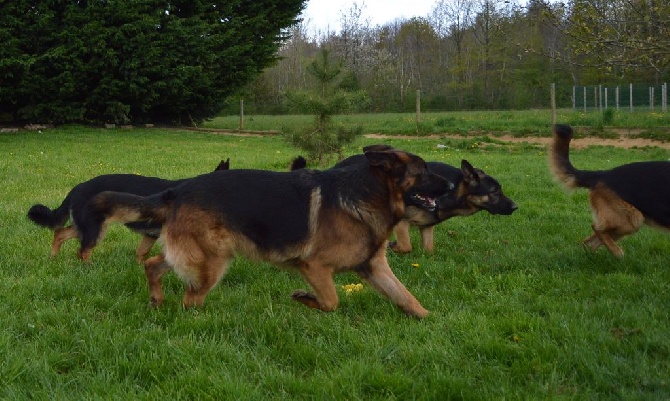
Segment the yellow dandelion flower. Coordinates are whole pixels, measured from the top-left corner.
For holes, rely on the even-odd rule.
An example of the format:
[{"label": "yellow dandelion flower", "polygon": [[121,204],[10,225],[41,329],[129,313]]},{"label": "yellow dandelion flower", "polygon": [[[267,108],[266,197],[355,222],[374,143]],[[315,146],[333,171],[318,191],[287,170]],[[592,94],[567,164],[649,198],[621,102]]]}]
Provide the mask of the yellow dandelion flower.
[{"label": "yellow dandelion flower", "polygon": [[421,266],[417,263],[412,263],[411,266],[415,268],[419,268]]},{"label": "yellow dandelion flower", "polygon": [[350,294],[354,292],[361,291],[363,288],[363,284],[359,283],[355,284],[347,284],[342,286],[342,288],[346,294]]}]

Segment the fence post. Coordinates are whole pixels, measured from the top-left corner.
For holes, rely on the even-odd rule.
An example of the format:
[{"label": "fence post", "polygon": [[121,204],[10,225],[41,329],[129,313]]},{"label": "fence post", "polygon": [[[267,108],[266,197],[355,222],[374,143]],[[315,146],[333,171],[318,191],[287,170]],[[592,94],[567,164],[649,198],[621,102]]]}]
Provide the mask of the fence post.
[{"label": "fence post", "polygon": [[583,104],[584,112],[588,111],[587,110],[587,89],[585,85],[583,88],[583,97],[584,101]]},{"label": "fence post", "polygon": [[620,99],[619,94],[620,96],[619,90],[619,86],[617,85],[615,90],[615,94],[616,108],[617,112],[619,112],[620,106]]},{"label": "fence post", "polygon": [[653,87],[649,87],[649,108],[652,113],[654,110],[653,98],[654,96],[654,89]]},{"label": "fence post", "polygon": [[243,130],[244,128],[244,103],[243,98],[240,98],[240,115],[239,130]]},{"label": "fence post", "polygon": [[421,99],[420,101],[421,95],[421,90],[419,89],[417,89],[416,94],[416,122],[418,125],[421,121],[421,114],[420,107]]},{"label": "fence post", "polygon": [[599,94],[598,101],[598,109],[601,113],[603,110],[603,99],[602,101],[603,94],[602,85],[598,85],[598,96]]},{"label": "fence post", "polygon": [[551,119],[552,125],[556,124],[556,104],[555,87],[555,83],[551,83],[551,108],[552,112]]},{"label": "fence post", "polygon": [[664,83],[662,86],[662,111],[663,113],[667,112],[667,83]]},{"label": "fence post", "polygon": [[576,86],[573,85],[572,96],[573,111],[576,110]]},{"label": "fence post", "polygon": [[629,95],[630,111],[633,112],[633,83],[629,84]]},{"label": "fence post", "polygon": [[608,107],[608,89],[609,88],[605,87],[604,92],[604,97],[605,101],[604,104],[604,108],[607,109]]}]

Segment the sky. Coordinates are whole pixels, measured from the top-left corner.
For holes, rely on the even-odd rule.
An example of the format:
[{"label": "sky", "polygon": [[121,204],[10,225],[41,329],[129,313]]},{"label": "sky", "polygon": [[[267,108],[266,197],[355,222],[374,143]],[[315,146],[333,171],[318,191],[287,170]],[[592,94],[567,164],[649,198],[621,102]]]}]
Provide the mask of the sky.
[{"label": "sky", "polygon": [[372,26],[380,25],[398,18],[427,17],[437,0],[308,0],[307,6],[303,13],[303,17],[309,31],[334,31],[339,32],[340,26],[339,20],[342,13],[347,13],[355,2],[362,10],[361,20],[365,21],[368,17]]}]

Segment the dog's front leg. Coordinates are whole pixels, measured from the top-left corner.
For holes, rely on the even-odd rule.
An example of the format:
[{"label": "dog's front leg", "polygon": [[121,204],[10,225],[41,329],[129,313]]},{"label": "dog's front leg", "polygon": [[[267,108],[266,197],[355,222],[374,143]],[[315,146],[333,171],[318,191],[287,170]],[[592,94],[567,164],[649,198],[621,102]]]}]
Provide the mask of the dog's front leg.
[{"label": "dog's front leg", "polygon": [[390,245],[391,250],[397,253],[408,253],[412,251],[412,247],[410,237],[410,223],[406,220],[402,219],[393,229],[396,239],[397,240]]},{"label": "dog's front leg", "polygon": [[429,227],[424,227],[420,228],[420,233],[422,241],[422,245],[426,252],[430,253],[434,253],[434,225]]},{"label": "dog's front leg", "polygon": [[314,263],[305,263],[299,270],[301,274],[314,291],[314,295],[303,290],[296,290],[292,295],[292,299],[302,303],[311,308],[319,309],[326,312],[335,310],[339,302],[333,278],[333,270],[327,267]]},{"label": "dog's front leg", "polygon": [[419,318],[423,318],[429,313],[395,276],[388,263],[385,250],[387,245],[385,243],[377,252],[365,267],[357,269],[356,272],[375,289],[386,296],[407,314]]}]

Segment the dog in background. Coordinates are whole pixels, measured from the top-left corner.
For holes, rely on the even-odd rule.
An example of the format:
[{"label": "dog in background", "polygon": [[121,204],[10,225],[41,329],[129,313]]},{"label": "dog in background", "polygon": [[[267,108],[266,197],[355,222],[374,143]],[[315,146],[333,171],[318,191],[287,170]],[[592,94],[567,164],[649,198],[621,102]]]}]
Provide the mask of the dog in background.
[{"label": "dog in background", "polygon": [[394,275],[386,259],[387,242],[392,229],[405,214],[405,200],[410,199],[418,208],[435,209],[437,198],[448,190],[447,181],[429,171],[425,162],[418,156],[399,150],[374,145],[364,148],[366,162],[321,171],[305,169],[291,172],[278,172],[258,170],[232,170],[201,175],[161,193],[144,197],[120,192],[104,192],[89,203],[91,216],[86,227],[80,227],[86,242],[96,241],[88,235],[100,232],[102,226],[114,222],[152,221],[162,225],[161,238],[164,252],[147,260],[145,266],[153,306],[163,302],[161,276],[172,268],[187,284],[183,305],[187,307],[202,305],[207,294],[223,276],[235,254],[297,269],[314,291],[297,290],[291,297],[309,307],[327,311],[333,311],[339,305],[333,274],[351,270],[409,315],[422,319],[428,312]]},{"label": "dog in background", "polygon": [[[35,204],[28,211],[27,217],[38,225],[49,228],[54,231],[51,253],[52,258],[57,255],[63,243],[70,239],[80,237],[79,227],[83,225],[87,217],[84,211],[86,204],[99,193],[106,191],[113,191],[131,193],[137,195],[149,195],[157,193],[180,184],[187,179],[173,180],[168,180],[155,177],[148,177],[132,174],[109,174],[99,176],[76,185],[66,196],[59,207],[53,210],[43,204]],[[133,222],[125,225],[130,229],[142,235],[136,254],[139,262],[144,260],[159,236],[161,229],[160,224],[149,222]],[[77,256],[84,261],[90,261],[90,256],[93,246],[89,248],[81,247]],[[220,162],[215,171],[228,170],[230,166],[229,159]],[[68,220],[72,222],[71,226],[65,227]]]},{"label": "dog in background", "polygon": [[556,124],[553,128],[553,142],[550,148],[549,166],[555,178],[568,189],[579,188],[589,188],[589,200],[593,216],[592,235],[583,240],[583,245],[595,252],[602,244],[615,256],[619,258],[623,257],[625,251],[615,242],[638,231],[643,224],[670,229],[670,162],[662,161],[639,162],[622,165],[609,170],[588,171],[575,169],[569,159],[569,146],[574,132],[569,125]]},{"label": "dog in background", "polygon": [[[439,198],[437,207],[431,210],[424,208],[416,207],[410,199],[406,199],[406,208],[404,218],[395,226],[394,231],[396,241],[390,243],[390,248],[396,253],[409,253],[412,249],[409,231],[411,226],[417,226],[420,232],[423,248],[428,252],[434,252],[434,226],[454,216],[468,216],[483,210],[499,215],[511,215],[518,207],[511,199],[504,195],[502,188],[498,181],[480,169],[476,169],[466,160],[462,160],[460,169],[441,162],[427,162],[429,170],[446,179],[449,184],[449,191]],[[341,161],[333,167],[336,168],[364,162],[363,155],[355,155]],[[292,171],[306,167],[307,161],[300,156],[293,160],[290,168]]]},{"label": "dog in background", "polygon": [[412,249],[409,232],[410,226],[418,226],[423,247],[427,252],[434,253],[434,226],[446,220],[456,216],[469,216],[483,210],[495,215],[509,215],[518,209],[517,205],[503,193],[502,188],[498,181],[480,169],[474,167],[466,160],[462,160],[460,169],[441,162],[428,162],[429,169],[455,185],[454,190],[438,198],[438,206],[433,210],[420,209],[408,204],[404,219],[393,229],[397,240],[390,245],[392,250],[399,253],[409,253]]}]

